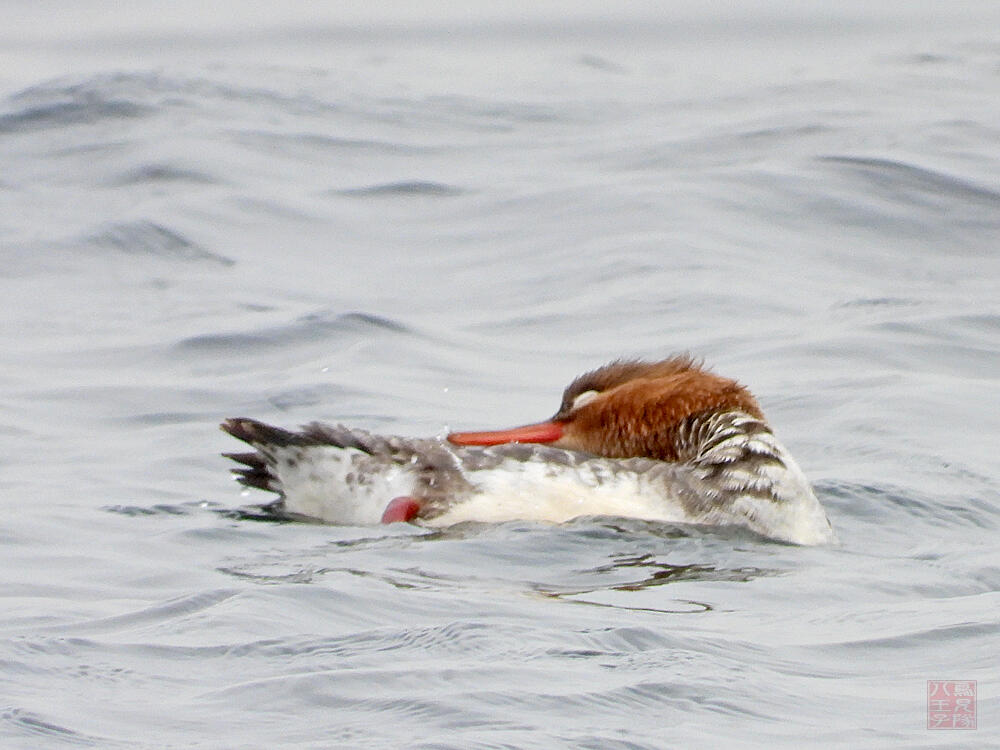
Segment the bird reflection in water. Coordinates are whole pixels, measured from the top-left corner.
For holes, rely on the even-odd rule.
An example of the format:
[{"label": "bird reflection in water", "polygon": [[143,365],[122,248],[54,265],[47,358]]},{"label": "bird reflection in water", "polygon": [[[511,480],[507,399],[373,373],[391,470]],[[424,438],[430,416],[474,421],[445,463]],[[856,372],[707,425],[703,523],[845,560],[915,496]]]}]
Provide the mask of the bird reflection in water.
[{"label": "bird reflection in water", "polygon": [[619,594],[643,592],[671,583],[711,581],[746,582],[765,575],[775,575],[777,571],[750,566],[726,568],[702,564],[674,564],[658,561],[655,555],[648,553],[616,557],[611,563],[592,569],[589,573],[605,576],[641,570],[642,576],[616,584],[574,589],[553,590],[540,587],[535,590],[543,596],[575,603],[595,606],[670,614],[692,614],[712,611],[716,608],[711,603],[686,599],[671,599],[661,605],[658,596],[654,602],[644,599],[642,603],[629,596],[620,596]]}]

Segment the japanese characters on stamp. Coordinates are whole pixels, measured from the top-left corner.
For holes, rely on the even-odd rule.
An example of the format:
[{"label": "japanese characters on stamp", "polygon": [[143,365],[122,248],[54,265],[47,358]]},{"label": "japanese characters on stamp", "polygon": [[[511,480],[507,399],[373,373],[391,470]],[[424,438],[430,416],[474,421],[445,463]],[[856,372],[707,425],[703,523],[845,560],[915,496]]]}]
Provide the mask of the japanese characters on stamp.
[{"label": "japanese characters on stamp", "polygon": [[976,680],[927,680],[927,729],[977,729],[976,705],[977,684]]}]

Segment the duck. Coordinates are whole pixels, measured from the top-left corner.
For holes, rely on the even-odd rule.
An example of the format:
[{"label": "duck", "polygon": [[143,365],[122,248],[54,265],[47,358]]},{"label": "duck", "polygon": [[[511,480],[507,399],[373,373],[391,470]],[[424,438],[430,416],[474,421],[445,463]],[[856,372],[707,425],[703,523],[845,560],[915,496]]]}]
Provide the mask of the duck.
[{"label": "duck", "polygon": [[507,429],[455,432],[430,439],[383,435],[352,427],[313,422],[294,432],[249,418],[228,418],[220,429],[249,445],[253,451],[222,454],[240,465],[232,470],[240,484],[279,495],[269,507],[285,516],[344,525],[408,522],[428,527],[445,527],[465,522],[498,523],[518,520],[559,523],[590,516],[626,517],[655,522],[715,527],[742,527],[769,539],[800,545],[819,545],[835,541],[834,531],[806,476],[770,427],[755,396],[740,382],[716,374],[686,353],[657,361],[619,359],[579,376],[565,388],[559,408],[550,419]]}]

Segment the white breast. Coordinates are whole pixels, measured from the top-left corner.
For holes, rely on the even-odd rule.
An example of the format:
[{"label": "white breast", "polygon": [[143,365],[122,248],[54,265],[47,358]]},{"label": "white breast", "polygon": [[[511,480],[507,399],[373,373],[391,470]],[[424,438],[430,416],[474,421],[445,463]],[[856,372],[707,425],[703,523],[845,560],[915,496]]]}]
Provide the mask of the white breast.
[{"label": "white breast", "polygon": [[683,509],[662,495],[662,491],[641,474],[604,471],[601,460],[586,462],[573,466],[554,466],[540,460],[518,461],[510,460],[488,470],[477,471],[467,477],[477,490],[463,501],[454,504],[443,514],[428,520],[428,525],[445,526],[463,521],[500,522],[522,519],[559,523],[581,516],[600,515],[635,517],[664,522],[682,522],[686,520]]}]

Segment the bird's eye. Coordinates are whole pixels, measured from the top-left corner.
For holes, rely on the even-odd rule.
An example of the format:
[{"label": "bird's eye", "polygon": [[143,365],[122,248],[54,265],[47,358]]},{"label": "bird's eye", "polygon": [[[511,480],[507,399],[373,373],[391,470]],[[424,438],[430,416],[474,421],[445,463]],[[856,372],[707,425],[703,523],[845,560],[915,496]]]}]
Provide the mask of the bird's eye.
[{"label": "bird's eye", "polygon": [[599,395],[599,392],[594,390],[589,390],[577,395],[573,400],[571,408],[575,410],[580,408],[591,402],[595,398]]}]

